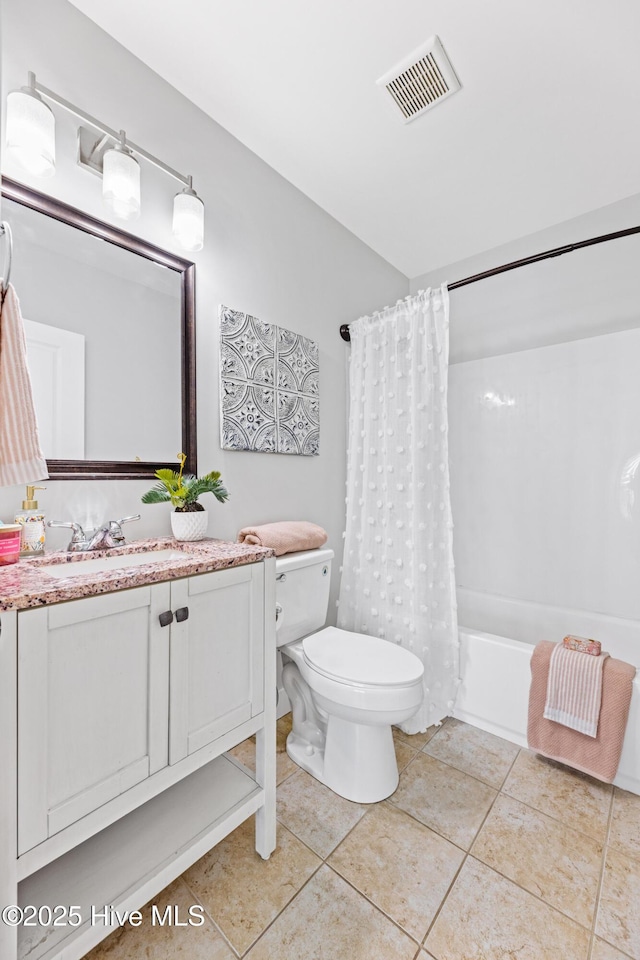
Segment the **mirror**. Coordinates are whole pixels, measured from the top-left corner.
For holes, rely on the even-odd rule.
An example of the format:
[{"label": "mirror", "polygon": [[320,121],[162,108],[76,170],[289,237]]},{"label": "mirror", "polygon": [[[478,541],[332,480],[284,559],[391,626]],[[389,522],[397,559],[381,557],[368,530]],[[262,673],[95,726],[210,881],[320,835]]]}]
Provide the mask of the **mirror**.
[{"label": "mirror", "polygon": [[14,244],[11,278],[20,302],[27,342],[27,353],[42,447],[52,479],[152,477],[158,467],[176,468],[179,451],[188,455],[184,470],[196,474],[195,323],[195,265],[49,197],[5,178],[2,183],[2,216],[11,226]]}]

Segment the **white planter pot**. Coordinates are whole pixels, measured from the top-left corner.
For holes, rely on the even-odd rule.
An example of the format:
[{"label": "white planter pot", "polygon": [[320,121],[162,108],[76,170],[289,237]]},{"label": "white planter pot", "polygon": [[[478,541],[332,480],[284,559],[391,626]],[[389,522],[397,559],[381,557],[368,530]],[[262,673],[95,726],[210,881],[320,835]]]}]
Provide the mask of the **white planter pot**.
[{"label": "white planter pot", "polygon": [[195,541],[203,539],[207,535],[208,519],[208,511],[181,512],[172,512],[170,515],[173,535],[176,540],[187,541]]}]

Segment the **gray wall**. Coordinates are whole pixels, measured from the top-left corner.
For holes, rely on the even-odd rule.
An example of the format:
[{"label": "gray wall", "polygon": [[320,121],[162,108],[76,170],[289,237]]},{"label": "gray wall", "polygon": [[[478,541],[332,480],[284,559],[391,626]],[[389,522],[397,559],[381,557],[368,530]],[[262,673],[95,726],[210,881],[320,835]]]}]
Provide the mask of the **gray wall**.
[{"label": "gray wall", "polygon": [[[640,241],[637,236],[598,245],[545,261],[536,266],[528,266],[454,290],[450,295],[450,354],[452,363],[490,356],[632,328],[637,325],[637,289],[635,265]],[[640,198],[640,193],[623,200],[415,278],[410,284],[412,294],[428,287],[452,282],[516,260],[564,245],[640,225]],[[613,299],[617,309],[610,310]]]},{"label": "gray wall", "polygon": [[[225,506],[205,497],[210,513],[209,535],[232,539],[245,524],[303,517],[326,526],[332,544],[341,552],[344,515],[345,447],[345,345],[339,337],[338,326],[408,294],[409,281],[64,0],[2,0],[3,93],[25,83],[28,69],[35,71],[40,82],[127,135],[179,171],[193,174],[194,185],[206,204],[205,249],[197,255],[198,432],[200,472],[219,468],[232,495]],[[221,451],[219,443],[217,307],[221,302],[319,341],[320,352],[321,454],[314,458]],[[135,527],[136,538],[169,533],[168,509],[163,506],[141,506],[140,494],[151,485],[145,481],[86,481],[49,482],[39,501],[50,519],[74,518],[90,524],[142,510],[143,518]],[[108,219],[100,197],[100,181],[75,165],[75,120],[57,108],[57,169],[55,178],[30,184],[102,219]],[[176,187],[170,179],[142,162],[142,217],[131,230],[158,245],[179,252],[171,236],[171,206]],[[21,488],[0,489],[0,519],[10,520],[23,497]],[[28,183],[28,177],[3,157],[2,173]],[[57,531],[48,541],[53,548],[65,542]]]}]

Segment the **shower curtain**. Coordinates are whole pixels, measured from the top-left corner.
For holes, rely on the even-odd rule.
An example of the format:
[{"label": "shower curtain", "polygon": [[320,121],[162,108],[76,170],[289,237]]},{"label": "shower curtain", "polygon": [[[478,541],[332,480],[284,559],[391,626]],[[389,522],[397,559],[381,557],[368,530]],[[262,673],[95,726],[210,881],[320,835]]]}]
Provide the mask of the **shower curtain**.
[{"label": "shower curtain", "polygon": [[459,680],[459,663],[449,482],[447,405],[449,300],[445,287],[427,290],[350,325],[351,347],[349,366],[349,423],[347,477],[347,519],[338,611],[338,627],[384,638],[414,652],[424,663],[424,697],[421,709],[402,726],[406,733],[422,732],[451,713]]}]

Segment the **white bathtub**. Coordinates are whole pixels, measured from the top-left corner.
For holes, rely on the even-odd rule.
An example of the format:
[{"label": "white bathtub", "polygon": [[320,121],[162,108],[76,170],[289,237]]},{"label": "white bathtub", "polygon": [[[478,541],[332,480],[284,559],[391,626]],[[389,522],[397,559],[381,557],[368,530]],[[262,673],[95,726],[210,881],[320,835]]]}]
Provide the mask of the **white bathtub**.
[{"label": "white bathtub", "polygon": [[[568,633],[599,639],[611,655],[640,666],[640,622],[504,598],[458,588],[458,612],[462,679],[454,710],[455,717],[522,746],[526,746],[527,714],[530,677],[530,660],[534,644],[541,640],[559,641]],[[640,674],[635,680],[623,751],[614,784],[640,795]]]}]

